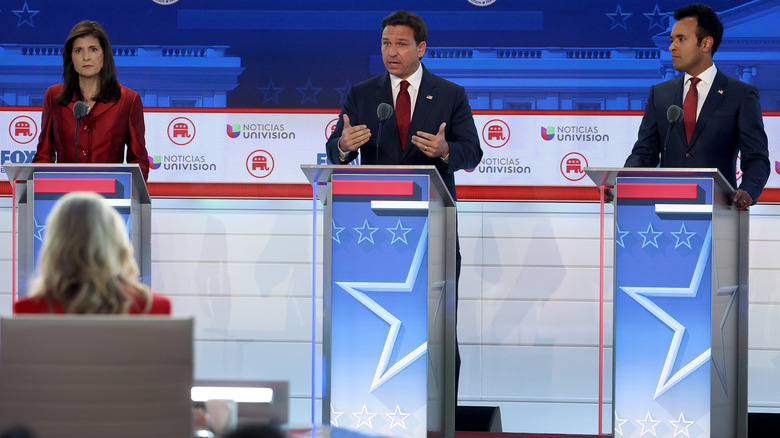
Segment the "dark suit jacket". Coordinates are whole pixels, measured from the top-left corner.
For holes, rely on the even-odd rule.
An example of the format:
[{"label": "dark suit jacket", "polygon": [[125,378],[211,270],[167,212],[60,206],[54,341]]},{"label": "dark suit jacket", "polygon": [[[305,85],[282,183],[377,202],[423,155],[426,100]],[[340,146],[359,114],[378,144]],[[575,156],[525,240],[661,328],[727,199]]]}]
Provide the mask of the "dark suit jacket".
[{"label": "dark suit jacket", "polygon": [[[452,196],[456,200],[454,171],[475,168],[479,163],[483,154],[467,97],[462,87],[432,74],[423,65],[423,74],[405,148],[401,148],[397,124],[394,115],[383,123],[382,132],[378,133],[377,107],[381,103],[393,104],[390,76],[387,72],[353,86],[348,93],[337,125],[326,144],[327,156],[331,163],[340,163],[338,148],[338,143],[343,127],[343,113],[348,115],[352,126],[365,124],[373,134],[369,141],[347,157],[348,163],[360,155],[360,164],[401,165],[435,165]],[[446,122],[445,137],[449,144],[449,157],[447,165],[439,158],[429,158],[410,142],[411,136],[418,131],[436,134],[442,122]],[[377,163],[377,138],[380,144]]]},{"label": "dark suit jacket", "polygon": [[[106,103],[98,102],[81,121],[78,139],[80,155],[78,163],[121,163],[138,163],[146,181],[150,167],[145,144],[145,131],[142,102],[138,93],[121,85],[121,96],[119,101]],[[60,105],[56,98],[62,91],[63,83],[48,88],[45,95],[42,115],[41,130],[36,154],[32,161],[36,163],[73,163],[76,122],[73,112],[73,107],[76,101],[75,93],[71,103],[65,107]],[[128,148],[125,154],[125,144]]]},{"label": "dark suit jacket", "polygon": [[672,128],[665,153],[662,149],[666,136],[668,125],[666,113],[670,105],[683,106],[683,76],[679,77],[651,87],[647,105],[639,131],[638,139],[625,163],[625,167],[655,167],[660,163],[664,167],[707,168],[717,167],[732,186],[736,189],[736,156],[741,152],[741,169],[743,174],[739,188],[750,194],[754,201],[758,199],[768,179],[770,172],[767,137],[764,129],[757,88],[727,76],[718,70],[713,83],[699,115],[690,143],[686,143],[684,124],[681,120]]}]

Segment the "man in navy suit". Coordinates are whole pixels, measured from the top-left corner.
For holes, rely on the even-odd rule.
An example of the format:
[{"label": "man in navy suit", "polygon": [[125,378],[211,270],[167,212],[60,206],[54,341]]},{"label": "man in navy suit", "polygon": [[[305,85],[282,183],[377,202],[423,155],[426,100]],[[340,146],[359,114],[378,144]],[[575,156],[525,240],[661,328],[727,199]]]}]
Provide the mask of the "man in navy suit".
[{"label": "man in navy suit", "polygon": [[[382,19],[381,52],[387,72],[351,87],[347,95],[338,124],[325,145],[329,162],[346,164],[360,156],[360,164],[399,165],[435,165],[452,197],[457,200],[454,177],[455,170],[477,168],[483,154],[470,106],[464,88],[430,73],[420,62],[426,49],[427,27],[420,16],[404,11],[397,11]],[[395,107],[394,115],[384,122],[380,133],[377,109],[382,102]],[[460,275],[461,257],[458,243],[456,255],[456,279]],[[456,348],[456,395],[461,356]]]},{"label": "man in navy suit", "polygon": [[[722,39],[723,26],[713,9],[700,3],[680,7],[674,14],[675,22],[670,35],[673,67],[686,75],[651,87],[646,108],[639,131],[638,139],[625,163],[625,167],[656,167],[660,163],[662,167],[706,168],[717,167],[731,185],[736,188],[736,156],[741,153],[742,180],[732,201],[739,210],[746,210],[757,201],[768,179],[770,172],[767,137],[764,129],[757,88],[727,76],[716,68],[712,59]],[[684,109],[683,123],[676,123],[666,139],[668,123],[667,110],[673,104]]]}]

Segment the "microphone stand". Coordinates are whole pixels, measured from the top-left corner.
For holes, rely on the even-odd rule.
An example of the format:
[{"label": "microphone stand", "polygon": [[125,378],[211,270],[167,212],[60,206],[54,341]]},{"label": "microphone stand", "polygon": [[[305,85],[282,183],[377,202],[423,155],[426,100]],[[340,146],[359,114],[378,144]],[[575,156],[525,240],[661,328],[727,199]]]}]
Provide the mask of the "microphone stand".
[{"label": "microphone stand", "polygon": [[376,151],[375,160],[376,160],[375,164],[378,165],[379,163],[379,151],[380,141],[383,123],[384,123],[384,119],[379,121],[379,126],[377,136],[376,147]]},{"label": "microphone stand", "polygon": [[661,163],[661,168],[665,167],[667,150],[667,145],[669,141],[669,137],[671,134],[672,128],[676,125],[676,121],[670,121],[670,122],[667,129],[666,136],[664,141],[663,148]]},{"label": "microphone stand", "polygon": [[80,122],[81,118],[76,118],[77,122],[75,134],[74,147],[74,155],[75,163],[78,163],[78,138]]}]

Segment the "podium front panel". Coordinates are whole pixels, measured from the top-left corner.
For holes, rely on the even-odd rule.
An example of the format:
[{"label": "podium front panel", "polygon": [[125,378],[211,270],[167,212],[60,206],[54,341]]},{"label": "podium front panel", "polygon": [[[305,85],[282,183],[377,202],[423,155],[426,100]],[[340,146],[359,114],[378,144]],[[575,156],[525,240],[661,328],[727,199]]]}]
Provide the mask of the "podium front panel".
[{"label": "podium front panel", "polygon": [[728,208],[724,195],[712,178],[668,177],[618,177],[616,189],[615,230],[614,433],[625,437],[658,436],[736,436],[735,367],[726,358],[735,354],[736,312],[733,304],[737,291],[736,265],[717,265],[717,252],[735,253],[736,231],[719,227],[717,219]]},{"label": "podium front panel", "polygon": [[[330,310],[330,345],[328,362],[330,369],[330,419],[332,424],[346,429],[369,430],[380,435],[426,437],[428,432],[427,403],[428,393],[428,327],[429,291],[443,281],[443,272],[430,272],[432,262],[429,247],[430,182],[428,175],[364,175],[334,174],[331,183],[331,252],[332,258]],[[443,266],[439,259],[433,266]]]}]

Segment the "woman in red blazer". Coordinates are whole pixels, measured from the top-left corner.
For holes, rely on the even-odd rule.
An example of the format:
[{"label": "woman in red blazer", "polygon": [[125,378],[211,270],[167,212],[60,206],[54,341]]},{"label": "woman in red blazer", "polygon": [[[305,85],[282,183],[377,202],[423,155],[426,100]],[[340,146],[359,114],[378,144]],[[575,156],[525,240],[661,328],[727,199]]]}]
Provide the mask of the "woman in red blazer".
[{"label": "woman in red blazer", "polygon": [[89,192],[74,192],[65,195],[56,203],[46,222],[46,231],[41,249],[38,270],[40,274],[33,284],[29,296],[14,303],[14,313],[129,314],[171,314],[171,304],[167,297],[153,293],[138,280],[139,271],[133,255],[133,249],[128,237],[124,222],[116,210],[105,202],[102,196]]},{"label": "woman in red blazer", "polygon": [[[145,129],[142,103],[138,93],[119,84],[108,36],[100,24],[92,21],[82,21],[74,26],[67,39],[63,51],[63,83],[48,88],[44,99],[40,137],[33,163],[121,163],[138,163],[146,180],[149,169],[148,154],[145,145]],[[87,105],[87,114],[80,120],[78,139],[78,160],[76,160],[75,132],[78,126],[73,107],[79,100]]]}]

